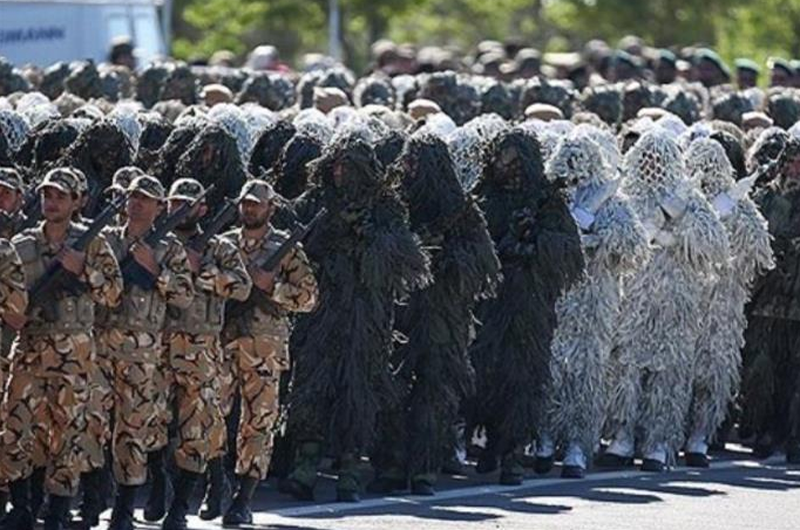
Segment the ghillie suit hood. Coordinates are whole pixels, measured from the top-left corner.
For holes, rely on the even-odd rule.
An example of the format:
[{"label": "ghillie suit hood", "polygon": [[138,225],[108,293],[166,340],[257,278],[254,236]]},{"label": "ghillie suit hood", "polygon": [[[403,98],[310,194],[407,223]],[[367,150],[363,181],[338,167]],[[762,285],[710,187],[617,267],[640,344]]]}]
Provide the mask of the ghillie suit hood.
[{"label": "ghillie suit hood", "polygon": [[470,84],[466,78],[462,78],[452,71],[438,72],[422,77],[419,82],[420,86],[418,97],[431,100],[438,104],[444,113],[450,117],[458,125],[463,125],[480,114],[481,100],[480,95],[476,88]]},{"label": "ghillie suit hood", "polygon": [[360,108],[372,104],[382,105],[390,108],[394,108],[396,101],[396,97],[395,90],[388,77],[380,75],[372,75],[360,79],[356,84],[353,94],[355,105]]},{"label": "ghillie suit hood", "polygon": [[261,134],[256,140],[251,156],[249,164],[249,170],[251,174],[257,178],[264,178],[267,172],[271,170],[277,161],[283,148],[295,134],[296,130],[293,124],[289,120],[280,119],[263,130]]},{"label": "ghillie suit hood", "polygon": [[510,128],[509,124],[496,115],[492,114],[483,114],[455,130],[447,136],[447,142],[459,180],[463,188],[468,191],[476,185],[480,177],[484,158],[484,150],[499,133]]},{"label": "ghillie suit hood", "polygon": [[580,104],[582,108],[597,115],[602,121],[612,127],[617,127],[621,124],[623,106],[622,103],[622,96],[619,86],[613,85],[602,85],[598,86],[591,86],[584,89],[580,99]]},{"label": "ghillie suit hood", "polygon": [[770,127],[762,132],[748,151],[746,157],[746,167],[749,174],[759,171],[760,175],[756,183],[757,188],[766,185],[773,181],[780,174],[779,170],[784,151],[790,140],[789,134],[782,129],[775,127]]},{"label": "ghillie suit hood", "polygon": [[742,117],[744,113],[754,110],[751,101],[741,93],[731,92],[716,97],[712,103],[712,114],[714,119],[730,122],[740,127],[742,124]]},{"label": "ghillie suit hood", "polygon": [[245,81],[236,97],[236,103],[240,105],[249,102],[254,102],[275,112],[291,107],[295,101],[295,87],[291,80],[282,74],[254,72]]},{"label": "ghillie suit hood", "polygon": [[64,82],[65,89],[71,93],[87,101],[93,98],[99,98],[103,96],[103,91],[102,82],[96,66],[93,61],[78,61],[70,65],[70,72]]},{"label": "ghillie suit hood", "polygon": [[577,97],[577,93],[568,85],[562,82],[555,80],[549,80],[543,77],[534,77],[527,81],[522,89],[520,97],[520,109],[524,111],[529,106],[535,103],[543,103],[555,106],[560,109],[564,118],[569,119],[572,117]]},{"label": "ghillie suit hood", "polygon": [[154,112],[148,112],[139,114],[139,119],[141,126],[141,133],[139,137],[139,147],[136,154],[135,165],[143,169],[149,174],[155,174],[159,152],[163,146],[165,146],[174,128],[169,121],[159,114]]},{"label": "ghillie suit hood", "polygon": [[187,151],[189,146],[207,123],[204,119],[188,119],[178,126],[174,127],[171,131],[166,141],[157,152],[156,161],[152,168],[154,176],[167,187],[176,179],[175,175],[181,158]]},{"label": "ghillie suit hood", "polygon": [[788,129],[800,120],[800,96],[797,89],[786,89],[769,93],[766,106],[768,115],[774,120],[775,125],[784,129]]},{"label": "ghillie suit hood", "polygon": [[283,148],[272,170],[271,180],[275,190],[283,197],[291,201],[306,191],[310,184],[309,178],[311,171],[311,162],[321,155],[323,147],[315,138],[302,134],[296,134]]}]

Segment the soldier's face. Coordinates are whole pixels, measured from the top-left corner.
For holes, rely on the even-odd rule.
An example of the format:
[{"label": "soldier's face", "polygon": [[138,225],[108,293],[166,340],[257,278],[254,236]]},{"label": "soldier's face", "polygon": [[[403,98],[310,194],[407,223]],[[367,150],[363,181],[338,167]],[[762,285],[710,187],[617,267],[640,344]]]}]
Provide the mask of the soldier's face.
[{"label": "soldier's face", "polygon": [[148,225],[154,222],[161,210],[161,202],[158,200],[142,193],[134,192],[129,195],[126,209],[129,221],[134,223]]},{"label": "soldier's face", "polygon": [[12,189],[4,186],[0,186],[0,211],[7,212],[5,213],[13,214],[17,212],[21,206],[21,193],[17,190]]},{"label": "soldier's face", "polygon": [[[186,217],[184,222],[178,225],[178,229],[184,230],[193,229],[197,224],[200,218],[206,215],[208,209],[205,203],[195,205],[189,215]],[[168,206],[168,212],[172,214],[188,202],[181,199],[170,199]]]},{"label": "soldier's face", "polygon": [[69,220],[77,206],[77,198],[71,194],[54,187],[46,187],[41,191],[42,195],[42,212],[43,216],[48,222],[59,223]]},{"label": "soldier's face", "polygon": [[272,205],[267,202],[259,202],[251,200],[243,200],[240,204],[240,215],[242,223],[246,229],[257,229],[266,225],[271,217],[272,211]]}]

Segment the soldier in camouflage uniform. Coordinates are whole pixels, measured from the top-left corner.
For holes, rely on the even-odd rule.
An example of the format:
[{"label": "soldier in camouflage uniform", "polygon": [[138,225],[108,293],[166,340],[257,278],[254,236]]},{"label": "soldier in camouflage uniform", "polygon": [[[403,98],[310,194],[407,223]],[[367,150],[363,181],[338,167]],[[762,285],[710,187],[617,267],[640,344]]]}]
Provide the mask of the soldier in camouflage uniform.
[{"label": "soldier in camouflage uniform", "polygon": [[[238,478],[238,491],[231,506],[223,517],[223,524],[235,526],[253,522],[249,504],[258,483],[266,477],[271,455],[274,424],[278,414],[278,384],[281,373],[289,368],[288,340],[290,332],[288,316],[289,312],[308,312],[314,309],[318,295],[317,283],[304,252],[297,246],[285,256],[277,270],[270,272],[251,266],[255,261],[275,252],[287,238],[287,234],[273,228],[269,221],[275,206],[275,192],[265,181],[253,180],[246,184],[242,191],[240,207],[241,227],[224,235],[240,249],[253,281],[253,289],[264,291],[272,306],[267,308],[253,304],[233,322],[226,322],[225,367],[234,374],[233,388],[221,389],[222,398],[230,400],[234,392],[238,392],[241,399],[241,415],[238,428],[236,474]],[[222,404],[229,411],[230,405]]]},{"label": "soldier in camouflage uniform", "polygon": [[40,308],[34,308],[25,315],[5,315],[6,322],[18,332],[11,354],[11,373],[3,409],[6,421],[0,434],[0,472],[10,481],[13,508],[3,528],[31,528],[33,523],[30,501],[30,478],[33,471],[34,425],[39,424],[45,427],[47,473],[45,487],[50,496],[48,512],[45,517],[45,529],[60,529],[79,484],[81,437],[78,431],[89,390],[89,380],[94,358],[94,340],[91,330],[94,324],[96,304],[113,308],[119,301],[122,283],[118,264],[104,237],[97,237],[88,246],[85,253],[75,251],[69,246],[85,231],[85,227],[71,222],[71,217],[78,204],[78,183],[73,172],[63,167],[49,172],[37,190],[41,193],[44,222],[15,236],[12,242],[21,260],[28,289],[42,276],[54,260],[58,260],[63,268],[75,278],[70,282],[77,290],[53,292],[54,315],[45,316]]},{"label": "soldier in camouflage uniform", "polygon": [[[211,449],[208,433],[225,428],[225,420],[221,412],[216,385],[217,371],[222,359],[220,335],[223,325],[225,301],[229,299],[244,301],[249,296],[252,284],[239,251],[230,240],[213,235],[202,250],[188,247],[201,233],[198,222],[208,211],[207,205],[203,203],[195,206],[192,214],[176,230],[176,235],[186,247],[194,279],[195,297],[187,310],[168,311],[164,342],[172,386],[169,393],[175,404],[178,428],[175,458],[179,473],[175,486],[175,495],[162,528],[171,530],[185,529],[189,498],[198,479],[206,469]],[[170,211],[176,210],[187,201],[195,201],[204,193],[204,187],[195,179],[178,179],[169,191]]]},{"label": "soldier in camouflage uniform", "polygon": [[158,390],[153,384],[162,348],[162,333],[168,304],[183,310],[191,303],[194,293],[189,260],[181,243],[173,234],[169,234],[152,248],[141,240],[150,232],[163,206],[164,187],[152,177],[146,175],[135,178],[128,187],[127,223],[123,226],[105,228],[104,234],[121,264],[127,255],[144,271],[155,279],[153,289],[147,289],[133,281],[134,277],[124,278],[126,285],[119,308],[103,316],[99,338],[101,355],[106,355],[112,369],[109,379],[114,393],[113,431],[112,438],[113,468],[118,487],[110,528],[114,530],[133,529],[132,516],[137,487],[145,483],[147,476],[148,441],[156,416],[155,404]]},{"label": "soldier in camouflage uniform", "polygon": [[0,167],[0,237],[10,239],[19,232],[19,227],[24,219],[24,215],[22,212],[24,185],[23,181],[19,173],[14,168]]}]

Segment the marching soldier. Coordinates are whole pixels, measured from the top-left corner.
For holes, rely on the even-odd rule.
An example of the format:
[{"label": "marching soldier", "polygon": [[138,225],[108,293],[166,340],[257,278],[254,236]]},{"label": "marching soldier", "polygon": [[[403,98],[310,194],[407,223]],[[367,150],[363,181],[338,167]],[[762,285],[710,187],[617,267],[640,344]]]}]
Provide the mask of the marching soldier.
[{"label": "marching soldier", "polygon": [[[172,386],[170,395],[174,400],[177,413],[178,437],[175,460],[179,473],[175,486],[175,494],[162,528],[173,530],[185,529],[189,498],[197,481],[206,470],[210,453],[209,432],[225,430],[225,420],[220,409],[217,391],[217,371],[222,359],[220,336],[223,325],[225,303],[227,299],[243,301],[249,296],[252,284],[237,247],[229,240],[213,234],[202,234],[197,222],[208,213],[206,203],[196,204],[186,221],[177,227],[176,234],[186,247],[195,287],[195,296],[188,309],[168,312],[164,343],[167,354],[167,368]],[[171,212],[178,209],[188,201],[197,201],[204,192],[203,186],[195,179],[178,179],[169,191],[169,207]]]},{"label": "marching soldier", "polygon": [[[235,322],[226,322],[225,364],[220,378],[223,382],[230,373],[234,374],[232,387],[221,389],[224,410],[229,411],[232,395],[237,391],[241,399],[241,414],[238,428],[236,473],[238,480],[238,489],[232,504],[223,517],[223,524],[235,526],[253,522],[249,505],[258,483],[266,477],[271,455],[274,424],[278,414],[278,384],[281,373],[289,368],[288,340],[290,331],[288,317],[289,312],[309,312],[314,309],[318,295],[317,283],[304,252],[299,246],[291,250],[282,260],[277,270],[269,272],[253,265],[277,250],[288,236],[272,227],[269,221],[275,209],[275,194],[268,182],[253,180],[246,184],[241,193],[240,216],[242,227],[227,233],[226,237],[238,247],[241,252],[253,282],[253,291],[260,290],[268,301],[268,305],[248,304],[247,309],[237,314]],[[216,446],[215,456],[220,456],[224,448]]]},{"label": "marching soldier", "polygon": [[[102,350],[109,359],[112,371],[110,379],[114,397],[114,416],[112,440],[113,469],[118,488],[110,526],[111,530],[132,530],[133,507],[137,488],[146,482],[147,474],[148,440],[156,414],[156,402],[159,389],[155,388],[154,380],[162,347],[162,332],[168,305],[183,309],[188,308],[194,294],[189,260],[183,247],[173,234],[168,234],[152,247],[143,240],[150,234],[164,204],[164,187],[153,177],[145,175],[134,179],[128,188],[127,221],[123,226],[108,227],[104,233],[122,266],[125,288],[119,308],[104,317],[101,334]],[[135,269],[135,273],[124,274]]]},{"label": "marching soldier", "polygon": [[81,452],[78,428],[89,390],[89,381],[94,355],[94,339],[91,331],[95,318],[95,305],[114,307],[119,301],[123,285],[118,264],[104,237],[96,237],[88,245],[84,253],[71,247],[87,228],[70,221],[78,205],[79,185],[73,172],[65,168],[57,168],[49,172],[36,190],[41,193],[44,222],[15,236],[12,242],[21,260],[28,289],[32,287],[56,261],[71,276],[69,289],[53,289],[52,304],[46,311],[39,307],[25,314],[5,314],[4,321],[19,332],[11,350],[11,368],[6,399],[3,407],[5,420],[0,437],[0,471],[10,482],[13,509],[6,519],[4,528],[27,529],[33,526],[29,480],[33,471],[34,423],[45,426],[47,471],[45,489],[50,495],[48,512],[45,516],[45,529],[59,530],[68,511],[71,499],[77,492],[80,475],[79,457]]}]

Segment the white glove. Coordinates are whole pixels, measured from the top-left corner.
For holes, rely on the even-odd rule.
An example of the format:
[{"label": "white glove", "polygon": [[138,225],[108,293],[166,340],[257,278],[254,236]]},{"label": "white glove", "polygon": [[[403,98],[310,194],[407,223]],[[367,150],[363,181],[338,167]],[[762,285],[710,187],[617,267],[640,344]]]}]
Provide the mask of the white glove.
[{"label": "white glove", "polygon": [[588,230],[594,222],[595,217],[589,212],[580,207],[576,206],[571,209],[572,215],[579,227],[583,230]]},{"label": "white glove", "polygon": [[655,240],[661,247],[668,248],[674,246],[677,242],[677,240],[671,232],[663,230],[658,230],[655,236]]},{"label": "white glove", "polygon": [[720,218],[725,218],[729,216],[735,207],[738,202],[726,193],[724,192],[718,195],[713,199],[712,203],[714,207],[719,214]]},{"label": "white glove", "polygon": [[682,216],[686,209],[687,205],[687,201],[675,195],[666,195],[660,201],[660,206],[672,219],[676,219]]}]

